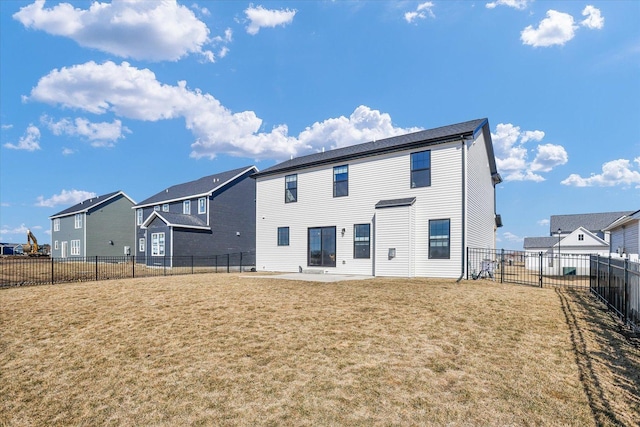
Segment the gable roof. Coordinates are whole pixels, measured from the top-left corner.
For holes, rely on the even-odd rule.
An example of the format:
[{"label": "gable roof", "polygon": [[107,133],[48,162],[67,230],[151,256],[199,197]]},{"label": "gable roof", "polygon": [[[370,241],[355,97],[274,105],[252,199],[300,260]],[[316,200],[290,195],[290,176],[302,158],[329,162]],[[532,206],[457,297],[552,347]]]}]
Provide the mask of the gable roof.
[{"label": "gable roof", "polygon": [[148,227],[153,221],[157,217],[170,227],[210,230],[210,229],[205,222],[196,216],[177,213],[154,211],[144,222],[141,226],[143,229]]},{"label": "gable roof", "polygon": [[308,155],[294,158],[275,165],[254,175],[254,178],[313,166],[371,156],[389,152],[397,151],[454,141],[463,138],[475,138],[480,131],[484,131],[487,147],[490,151],[489,159],[492,175],[497,175],[490,133],[488,129],[488,119],[483,118],[446,126],[397,136]]},{"label": "gable roof", "polygon": [[605,231],[610,231],[618,227],[631,223],[631,222],[640,220],[640,210],[633,212],[629,213],[617,219],[602,230]]},{"label": "gable roof", "polygon": [[552,215],[550,218],[550,235],[556,234],[558,229],[561,229],[564,234],[569,233],[580,227],[583,227],[592,232],[598,232],[603,230],[613,222],[625,215],[631,214],[634,211],[622,211],[620,212],[590,213],[586,214],[558,215]]},{"label": "gable roof", "polygon": [[223,172],[217,174],[206,176],[196,180],[172,186],[144,200],[135,206],[135,208],[181,200],[196,197],[203,197],[212,194],[213,192],[239,177],[251,171],[257,172],[259,170],[254,166],[247,166],[240,168]]},{"label": "gable roof", "polygon": [[78,213],[86,212],[91,209],[98,206],[103,204],[110,200],[111,200],[120,195],[121,195],[128,199],[131,203],[135,205],[135,201],[128,196],[122,191],[116,191],[111,193],[90,198],[70,207],[51,216],[48,218],[53,219]]}]

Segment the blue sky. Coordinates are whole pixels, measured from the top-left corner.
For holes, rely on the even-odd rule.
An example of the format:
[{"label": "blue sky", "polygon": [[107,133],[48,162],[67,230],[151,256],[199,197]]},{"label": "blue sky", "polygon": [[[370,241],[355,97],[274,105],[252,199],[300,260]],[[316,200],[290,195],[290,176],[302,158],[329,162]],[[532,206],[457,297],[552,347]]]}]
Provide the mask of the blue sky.
[{"label": "blue sky", "polygon": [[522,249],[523,238],[548,235],[550,215],[640,209],[640,2],[634,1],[333,1],[244,2],[240,1],[106,1],[0,1],[0,241],[22,242],[29,227],[42,243],[50,240],[49,216],[89,197],[121,190],[138,202],[171,185],[254,163],[260,170],[297,155],[485,117],[489,118],[499,171],[505,181],[497,187],[497,208],[505,226],[498,230],[499,248]]}]

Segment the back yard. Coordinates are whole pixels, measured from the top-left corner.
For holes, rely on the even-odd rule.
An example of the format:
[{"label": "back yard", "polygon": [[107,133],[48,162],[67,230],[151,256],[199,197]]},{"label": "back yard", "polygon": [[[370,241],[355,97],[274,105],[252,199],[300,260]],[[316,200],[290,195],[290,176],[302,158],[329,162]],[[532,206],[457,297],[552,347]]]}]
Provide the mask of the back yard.
[{"label": "back yard", "polygon": [[515,425],[635,425],[640,419],[640,351],[602,306],[584,292],[567,292],[482,281],[461,282],[429,279],[377,279],[331,283],[291,281],[239,273],[158,277],[8,289],[0,290],[0,425]]}]

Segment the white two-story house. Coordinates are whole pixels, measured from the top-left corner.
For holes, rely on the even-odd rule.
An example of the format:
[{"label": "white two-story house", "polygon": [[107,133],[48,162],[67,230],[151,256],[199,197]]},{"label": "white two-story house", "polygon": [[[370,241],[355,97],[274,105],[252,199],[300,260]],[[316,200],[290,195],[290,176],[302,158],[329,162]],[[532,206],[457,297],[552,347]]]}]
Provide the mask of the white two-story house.
[{"label": "white two-story house", "polygon": [[258,271],[302,271],[380,276],[460,278],[467,272],[467,247],[495,249],[496,229],[502,225],[500,216],[496,214],[495,186],[502,181],[497,171],[488,119],[480,119],[295,158],[266,169],[253,175],[256,180],[256,267]]}]

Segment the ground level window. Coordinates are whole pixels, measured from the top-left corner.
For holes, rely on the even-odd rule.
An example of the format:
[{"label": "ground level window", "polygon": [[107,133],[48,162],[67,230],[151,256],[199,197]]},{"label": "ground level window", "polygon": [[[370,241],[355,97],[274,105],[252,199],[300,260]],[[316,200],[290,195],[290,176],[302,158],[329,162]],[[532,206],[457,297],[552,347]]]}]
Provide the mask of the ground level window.
[{"label": "ground level window", "polygon": [[354,258],[363,258],[367,259],[370,258],[370,224],[355,224],[354,227]]},{"label": "ground level window", "polygon": [[450,259],[450,219],[441,219],[439,220],[429,220],[429,258],[434,259]]},{"label": "ground level window", "polygon": [[331,227],[326,227],[308,228],[308,266],[315,266],[336,267],[336,226]]},{"label": "ground level window", "polygon": [[152,239],[152,256],[165,256],[165,233],[163,232],[161,233],[152,233],[151,237]]},{"label": "ground level window", "polygon": [[138,251],[144,253],[146,250],[145,238],[140,238],[139,241],[139,247]]},{"label": "ground level window", "polygon": [[79,256],[80,254],[80,240],[71,240],[71,255]]},{"label": "ground level window", "polygon": [[289,227],[279,227],[278,230],[278,246],[289,246]]}]

